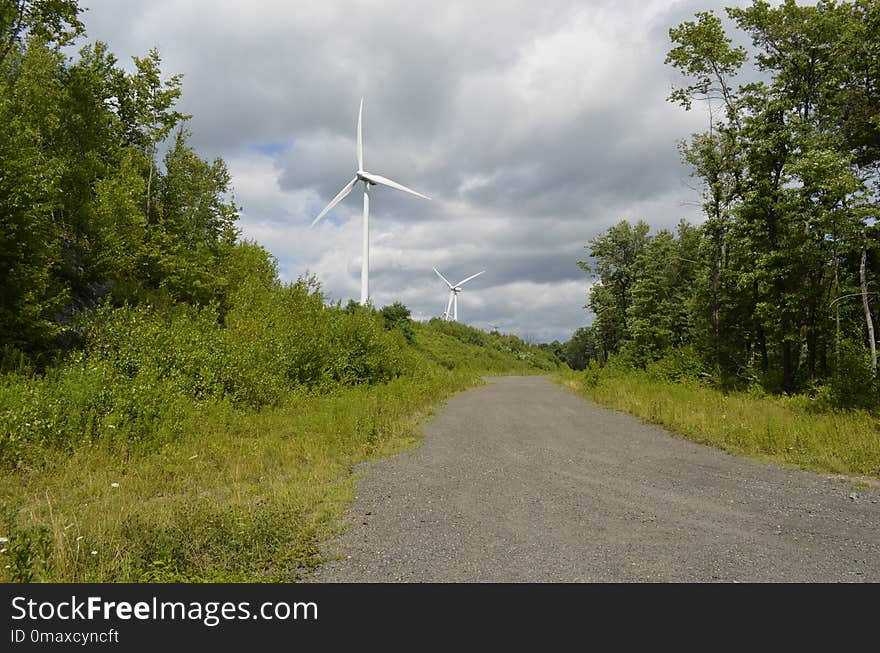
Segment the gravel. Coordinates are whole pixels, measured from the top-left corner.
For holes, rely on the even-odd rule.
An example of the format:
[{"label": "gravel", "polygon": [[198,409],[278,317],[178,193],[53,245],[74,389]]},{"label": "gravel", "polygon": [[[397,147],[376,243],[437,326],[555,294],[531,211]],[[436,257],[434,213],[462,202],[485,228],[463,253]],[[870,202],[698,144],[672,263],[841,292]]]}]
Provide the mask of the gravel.
[{"label": "gravel", "polygon": [[880,491],[859,487],[839,478],[751,461],[678,438],[633,416],[604,409],[568,392],[543,377],[488,378],[489,384],[453,397],[423,428],[422,446],[357,468],[363,474],[345,533],[324,547],[331,560],[304,580],[316,582],[880,582]]}]

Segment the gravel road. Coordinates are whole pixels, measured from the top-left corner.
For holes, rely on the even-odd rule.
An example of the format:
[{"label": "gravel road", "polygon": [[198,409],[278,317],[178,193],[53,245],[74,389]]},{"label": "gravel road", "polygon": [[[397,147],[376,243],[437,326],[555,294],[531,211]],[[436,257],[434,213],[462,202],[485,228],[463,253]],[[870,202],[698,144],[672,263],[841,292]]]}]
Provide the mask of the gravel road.
[{"label": "gravel road", "polygon": [[424,427],[421,447],[358,468],[363,474],[345,533],[324,548],[332,560],[305,579],[309,582],[753,582],[880,581],[880,490],[860,488],[834,477],[758,463],[677,438],[634,417],[602,408],[571,394],[542,377],[489,378],[489,384],[453,397]]}]

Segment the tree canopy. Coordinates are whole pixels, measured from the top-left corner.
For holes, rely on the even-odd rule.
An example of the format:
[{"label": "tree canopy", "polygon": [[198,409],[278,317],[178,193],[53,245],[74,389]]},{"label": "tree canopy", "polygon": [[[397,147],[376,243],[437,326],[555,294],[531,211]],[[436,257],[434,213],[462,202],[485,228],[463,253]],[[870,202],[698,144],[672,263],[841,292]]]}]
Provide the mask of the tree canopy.
[{"label": "tree canopy", "polygon": [[[0,346],[40,356],[77,342],[77,316],[99,302],[224,304],[242,244],[236,244],[238,215],[225,162],[202,160],[189,144],[188,116],[175,109],[181,93],[182,76],[163,74],[160,53],[153,48],[145,57],[134,57],[133,73],[125,72],[103,42],[84,44],[73,58],[62,50],[85,35],[75,0],[0,0],[0,123],[5,127],[0,132]],[[261,266],[271,265],[268,254],[260,248]]]},{"label": "tree canopy", "polygon": [[[675,234],[665,230],[650,236],[647,224],[622,222],[589,243],[591,259],[581,266],[597,277],[588,302],[596,317],[592,328],[605,356],[618,351],[642,366],[676,347],[693,346],[706,365],[733,379],[762,382],[769,389],[793,393],[827,382],[847,385],[846,377],[863,378],[866,366],[876,375],[877,274],[880,267],[878,204],[880,189],[880,3],[873,0],[850,2],[821,1],[810,7],[788,0],[777,6],[758,0],[750,6],[725,10],[734,27],[749,38],[751,47],[734,47],[720,16],[708,10],[670,30],[671,47],[666,60],[685,80],[668,98],[688,111],[703,106],[709,117],[706,131],[691,136],[679,145],[682,158],[702,185],[704,221],[698,228],[682,223]],[[738,83],[737,75],[750,66],[749,80]],[[863,387],[849,397],[874,391]]]}]

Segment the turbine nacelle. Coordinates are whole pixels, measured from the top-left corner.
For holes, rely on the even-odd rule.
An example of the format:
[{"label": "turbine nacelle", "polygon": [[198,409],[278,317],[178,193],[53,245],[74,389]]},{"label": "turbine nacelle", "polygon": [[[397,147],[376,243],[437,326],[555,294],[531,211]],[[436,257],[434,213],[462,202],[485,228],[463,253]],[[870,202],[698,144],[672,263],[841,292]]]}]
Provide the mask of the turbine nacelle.
[{"label": "turbine nacelle", "polygon": [[356,178],[365,182],[368,186],[383,185],[414,195],[421,198],[431,200],[428,196],[422,194],[394,181],[380,175],[374,174],[361,169],[356,172]]}]

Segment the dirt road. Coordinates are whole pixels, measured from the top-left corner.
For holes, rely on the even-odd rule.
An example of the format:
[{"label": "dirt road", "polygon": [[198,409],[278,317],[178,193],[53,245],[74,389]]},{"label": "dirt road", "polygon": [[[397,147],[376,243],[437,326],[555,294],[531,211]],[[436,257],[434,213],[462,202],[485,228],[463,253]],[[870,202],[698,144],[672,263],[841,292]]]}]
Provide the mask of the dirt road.
[{"label": "dirt road", "polygon": [[624,582],[880,581],[880,491],[860,488],[828,476],[757,463],[676,438],[629,415],[609,411],[573,395],[542,377],[504,377],[452,398],[425,427],[422,447],[365,466],[346,534],[326,547],[327,556],[341,555],[310,576],[312,582]]}]

